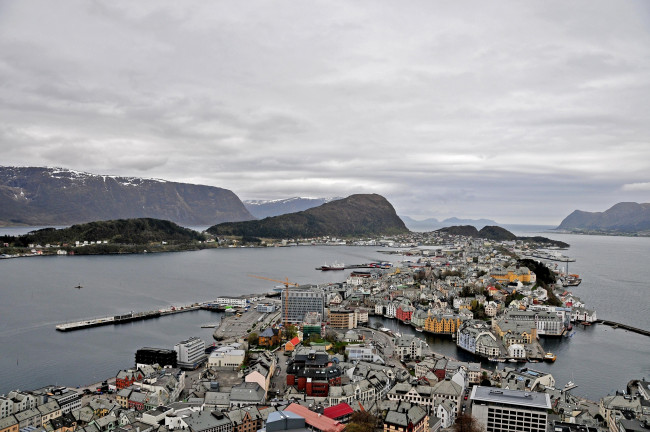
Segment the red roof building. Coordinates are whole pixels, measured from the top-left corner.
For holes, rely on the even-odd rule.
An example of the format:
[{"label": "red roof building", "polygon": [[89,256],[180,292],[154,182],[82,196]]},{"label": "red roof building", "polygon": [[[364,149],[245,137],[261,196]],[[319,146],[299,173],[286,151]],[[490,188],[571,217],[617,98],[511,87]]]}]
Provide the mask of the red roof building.
[{"label": "red roof building", "polygon": [[347,403],[341,403],[324,409],[323,415],[334,420],[338,421],[342,423],[346,423],[349,421],[351,416],[354,411]]},{"label": "red roof building", "polygon": [[326,416],[313,412],[306,407],[293,403],[284,409],[285,411],[289,411],[301,417],[303,417],[310,428],[317,432],[341,432],[345,429],[346,425],[341,423]]},{"label": "red roof building", "polygon": [[298,344],[300,343],[300,339],[296,336],[285,344],[285,351],[293,351]]}]

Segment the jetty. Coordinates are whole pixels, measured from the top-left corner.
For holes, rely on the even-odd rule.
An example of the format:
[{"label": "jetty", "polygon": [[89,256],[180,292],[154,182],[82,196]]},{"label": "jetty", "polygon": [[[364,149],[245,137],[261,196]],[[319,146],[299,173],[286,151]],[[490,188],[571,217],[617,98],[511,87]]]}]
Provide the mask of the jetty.
[{"label": "jetty", "polygon": [[127,314],[85,319],[80,321],[64,323],[56,325],[56,330],[63,332],[78,330],[107,325],[115,325],[155,318],[167,315],[193,311],[200,309],[201,305],[196,303],[191,305],[177,307],[173,306],[165,309],[140,312],[131,312]]},{"label": "jetty", "polygon": [[611,327],[615,329],[619,328],[633,332],[641,335],[650,336],[650,331],[638,328],[625,324],[601,319],[599,319],[593,322],[603,324]]}]

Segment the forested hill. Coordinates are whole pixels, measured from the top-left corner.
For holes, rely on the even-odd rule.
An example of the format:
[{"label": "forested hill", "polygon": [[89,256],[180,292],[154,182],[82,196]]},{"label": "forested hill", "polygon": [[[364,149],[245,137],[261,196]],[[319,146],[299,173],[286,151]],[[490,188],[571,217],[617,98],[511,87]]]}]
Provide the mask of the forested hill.
[{"label": "forested hill", "polygon": [[306,238],[322,236],[330,236],[345,237],[407,233],[408,229],[397,215],[392,205],[382,196],[375,194],[359,194],[324,204],[320,206],[303,211],[254,221],[218,224],[208,229],[211,234],[272,238]]},{"label": "forested hill", "polygon": [[2,243],[8,243],[12,246],[25,247],[30,244],[63,244],[67,243],[73,245],[76,241],[99,242],[106,241],[111,244],[145,245],[152,242],[185,243],[190,243],[204,240],[204,236],[196,231],[181,227],[170,221],[147,218],[139,219],[126,219],[94,222],[76,225],[62,229],[47,228],[31,232],[25,235],[16,237],[1,237]]},{"label": "forested hill", "polygon": [[474,226],[468,225],[464,225],[460,226],[456,226],[448,227],[437,230],[437,232],[445,233],[451,235],[457,235],[497,241],[509,241],[518,240],[530,243],[555,246],[564,248],[569,247],[569,244],[559,241],[540,236],[530,237],[519,237],[504,228],[497,226],[485,226],[479,231]]}]

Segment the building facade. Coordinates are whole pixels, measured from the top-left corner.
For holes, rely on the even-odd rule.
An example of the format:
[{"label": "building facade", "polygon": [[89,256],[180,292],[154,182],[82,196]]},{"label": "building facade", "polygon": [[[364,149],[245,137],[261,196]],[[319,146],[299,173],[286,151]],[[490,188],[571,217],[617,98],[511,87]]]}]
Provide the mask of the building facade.
[{"label": "building facade", "polygon": [[182,341],[175,345],[174,350],[176,351],[178,360],[178,367],[191,370],[195,369],[203,363],[204,363],[207,358],[205,351],[205,342],[201,339],[197,337],[192,337],[183,341]]},{"label": "building facade", "polygon": [[547,393],[526,392],[522,391],[476,386],[471,392],[472,414],[485,428],[486,432],[509,432],[513,431],[524,432],[547,432],[547,413],[551,408],[550,397]]},{"label": "building facade", "polygon": [[300,288],[292,288],[287,290],[283,290],[281,295],[282,313],[282,320],[291,323],[303,323],[306,313],[311,312],[317,312],[323,315],[324,311],[324,294],[321,289],[314,287]]}]

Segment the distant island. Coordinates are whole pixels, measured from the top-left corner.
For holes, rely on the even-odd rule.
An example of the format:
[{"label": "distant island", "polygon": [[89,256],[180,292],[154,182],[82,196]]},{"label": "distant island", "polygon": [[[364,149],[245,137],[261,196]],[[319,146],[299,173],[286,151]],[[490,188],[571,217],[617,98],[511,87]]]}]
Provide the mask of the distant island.
[{"label": "distant island", "polygon": [[68,254],[83,255],[158,252],[163,252],[187,250],[196,250],[215,246],[208,243],[204,235],[193,230],[181,227],[170,221],[147,218],[91,222],[61,229],[49,228],[40,229],[21,236],[0,236],[0,253],[7,255],[24,254],[26,249],[30,252],[34,250],[39,254]]},{"label": "distant island", "polygon": [[402,220],[398,217],[392,205],[382,196],[375,194],[357,194],[346,198],[326,203],[307,210],[253,221],[224,223],[213,226],[207,230],[210,234],[222,236],[238,236],[251,238],[307,238],[325,236],[350,237],[357,236],[390,235],[405,233],[409,232]]},{"label": "distant island", "polygon": [[0,167],[0,226],[38,226],[57,225],[62,226],[101,220],[148,218],[168,220],[187,226],[209,226],[221,222],[250,220],[254,219],[237,196],[229,190],[211,186],[188,184],[155,179],[99,175],[59,168],[33,167]]},{"label": "distant island", "polygon": [[417,220],[407,216],[400,215],[400,217],[408,228],[413,231],[434,231],[446,227],[461,225],[470,225],[474,226],[478,229],[490,225],[498,225],[498,223],[490,219],[467,219],[452,217],[440,221],[435,218],[429,218],[422,220]]},{"label": "distant island", "polygon": [[564,219],[556,229],[567,232],[585,234],[628,235],[650,236],[650,203],[621,202],[615,205],[603,212],[589,212],[576,210]]},{"label": "distant island", "polygon": [[485,226],[480,231],[471,225],[462,225],[442,228],[436,231],[452,235],[457,235],[496,241],[512,241],[517,240],[527,242],[563,248],[568,248],[570,245],[564,242],[550,239],[542,236],[524,237],[517,236],[511,232],[499,226]]}]

